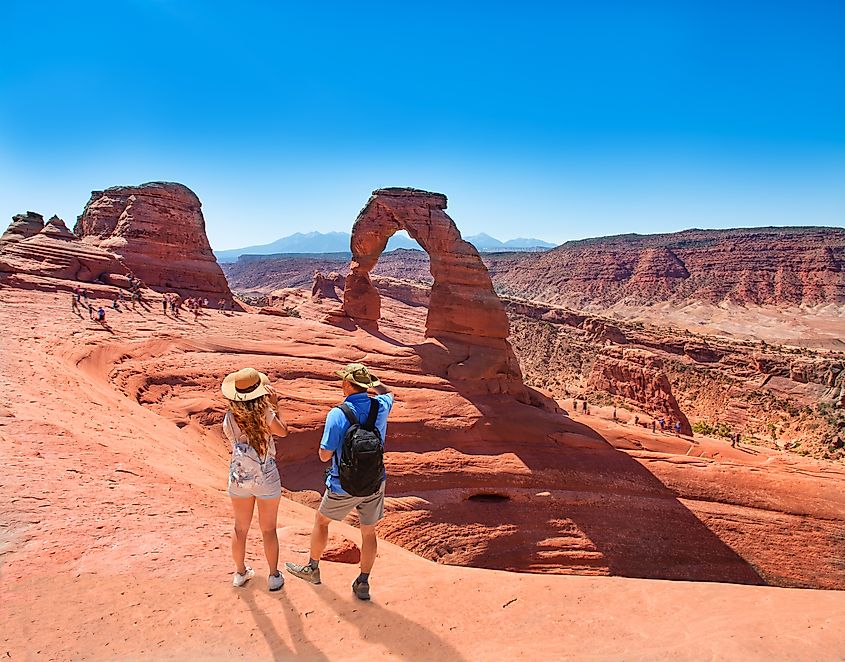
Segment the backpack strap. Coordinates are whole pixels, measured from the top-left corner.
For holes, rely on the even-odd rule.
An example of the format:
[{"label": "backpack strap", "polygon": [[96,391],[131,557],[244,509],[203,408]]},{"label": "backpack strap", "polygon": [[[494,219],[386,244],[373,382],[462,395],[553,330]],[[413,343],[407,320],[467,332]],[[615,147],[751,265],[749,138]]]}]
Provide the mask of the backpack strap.
[{"label": "backpack strap", "polygon": [[370,408],[366,422],[362,425],[365,429],[370,431],[374,430],[375,424],[376,419],[379,411],[379,402],[374,398],[370,398]]},{"label": "backpack strap", "polygon": [[358,425],[359,421],[356,414],[348,404],[344,402],[336,407],[344,413],[344,414],[350,425]]}]

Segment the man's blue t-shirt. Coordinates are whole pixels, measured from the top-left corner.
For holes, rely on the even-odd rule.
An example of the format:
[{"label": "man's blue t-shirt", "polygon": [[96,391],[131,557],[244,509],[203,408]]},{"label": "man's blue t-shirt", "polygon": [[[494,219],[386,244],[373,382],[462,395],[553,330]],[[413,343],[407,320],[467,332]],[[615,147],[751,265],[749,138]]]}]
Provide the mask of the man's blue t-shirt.
[{"label": "man's blue t-shirt", "polygon": [[[326,485],[334,494],[348,494],[341,488],[339,476],[338,458],[344,435],[350,425],[344,413],[338,407],[333,407],[327,415],[324,431],[320,444],[320,449],[333,451],[330,474],[326,477]],[[372,398],[379,403],[379,410],[376,419],[375,427],[379,430],[382,440],[386,441],[387,420],[394,402],[393,394],[380,394]],[[345,403],[351,406],[361,423],[365,422],[369,412],[371,397],[366,393],[355,393],[345,398]]]}]

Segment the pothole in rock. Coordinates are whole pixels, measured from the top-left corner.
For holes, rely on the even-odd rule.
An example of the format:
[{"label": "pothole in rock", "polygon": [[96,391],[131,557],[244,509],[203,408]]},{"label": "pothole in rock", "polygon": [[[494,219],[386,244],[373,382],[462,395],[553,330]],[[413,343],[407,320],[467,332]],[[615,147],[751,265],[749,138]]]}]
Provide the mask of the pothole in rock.
[{"label": "pothole in rock", "polygon": [[471,495],[467,499],[468,501],[484,503],[499,503],[509,501],[510,497],[506,495],[495,493],[479,493]]}]

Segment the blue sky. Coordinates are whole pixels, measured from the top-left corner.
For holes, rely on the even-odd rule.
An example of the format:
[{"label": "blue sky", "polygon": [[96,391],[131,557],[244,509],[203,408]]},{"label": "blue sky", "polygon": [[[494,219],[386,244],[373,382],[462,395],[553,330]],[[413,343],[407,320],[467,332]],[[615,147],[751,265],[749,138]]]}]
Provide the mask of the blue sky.
[{"label": "blue sky", "polygon": [[27,208],[74,222],[93,189],[160,179],[183,182],[201,197],[211,244],[218,249],[265,243],[294,232],[348,230],[372,189],[383,186],[417,186],[449,195],[449,212],[465,235],[485,232],[503,239],[530,235],[552,241],[620,233],[763,225],[845,225],[845,2],[652,2],[320,3],[113,0],[109,2],[4,3],[0,9],[4,53],[0,61],[0,222]]}]

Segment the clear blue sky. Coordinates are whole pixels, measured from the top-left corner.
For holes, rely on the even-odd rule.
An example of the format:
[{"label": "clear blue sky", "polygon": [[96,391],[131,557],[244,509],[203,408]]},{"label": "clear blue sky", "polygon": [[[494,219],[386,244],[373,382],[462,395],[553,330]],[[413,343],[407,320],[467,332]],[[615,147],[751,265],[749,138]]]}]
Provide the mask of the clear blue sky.
[{"label": "clear blue sky", "polygon": [[63,216],[71,225],[94,189],[153,180],[176,180],[194,189],[202,201],[210,240],[217,250],[261,243],[298,231],[348,230],[371,190],[381,186],[417,186],[449,195],[449,211],[465,235],[483,231],[503,239],[529,235],[553,241],[610,234],[758,225],[845,225],[845,2],[762,2],[431,2],[423,3],[217,2],[210,0],[112,0],[108,2],[4,2],[0,8],[3,56],[0,60],[0,223],[24,209]]}]

